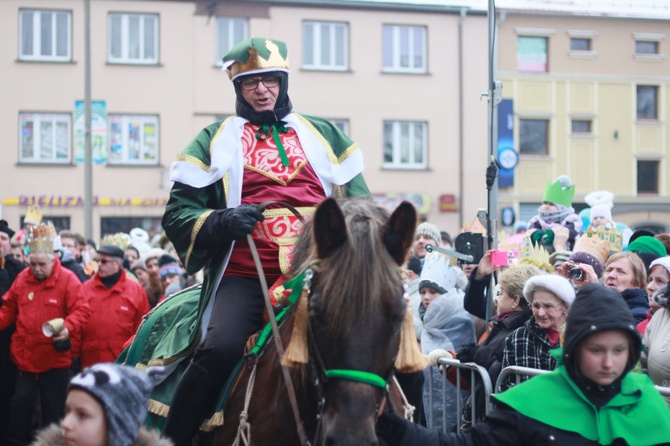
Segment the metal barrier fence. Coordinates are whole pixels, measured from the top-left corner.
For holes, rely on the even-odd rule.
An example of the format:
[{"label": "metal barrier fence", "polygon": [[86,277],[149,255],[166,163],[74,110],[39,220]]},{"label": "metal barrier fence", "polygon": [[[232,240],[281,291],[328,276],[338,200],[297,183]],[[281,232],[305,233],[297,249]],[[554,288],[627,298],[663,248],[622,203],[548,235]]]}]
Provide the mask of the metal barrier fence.
[{"label": "metal barrier fence", "polygon": [[[456,381],[457,395],[461,390],[461,374],[463,370],[469,370],[471,383],[475,382],[476,374],[482,379],[485,395],[485,413],[488,414],[492,408],[491,397],[493,390],[488,372],[482,367],[474,363],[461,363],[456,359],[438,358],[438,366],[442,365],[456,368]],[[549,373],[551,371],[518,366],[509,366],[502,370],[495,384],[495,393],[499,393],[501,385],[509,376],[515,375],[517,385],[522,375],[533,377],[542,374]],[[447,370],[445,366],[441,371],[443,382],[442,408],[443,412],[443,425],[439,427],[443,432],[447,433],[447,412],[454,409],[446,406],[446,396]],[[428,378],[429,394],[429,404],[425,409],[428,428],[439,428],[433,424],[432,403],[433,377],[432,372]],[[461,424],[462,404],[460,398],[457,398],[456,410],[457,418],[456,431],[461,432]],[[471,394],[471,404],[470,421],[471,425],[476,425],[476,398]],[[655,386],[661,396],[670,397],[670,387]],[[473,384],[470,389],[475,389]]]},{"label": "metal barrier fence", "polygon": [[[460,397],[461,387],[461,377],[463,369],[469,371],[470,383],[473,383],[470,389],[473,389],[476,378],[478,374],[482,382],[486,396],[485,401],[485,413],[488,414],[490,410],[490,395],[492,392],[492,386],[489,374],[486,369],[474,363],[462,363],[456,359],[449,359],[445,357],[437,359],[438,366],[446,366],[455,368],[456,372],[456,410],[456,430],[460,433],[461,425],[462,401]],[[424,405],[424,409],[426,414],[426,420],[428,428],[438,428],[433,421],[434,417],[433,410],[433,374],[430,372],[428,380],[428,405]],[[442,426],[438,427],[444,432],[447,432],[447,415],[448,409],[446,401],[447,397],[447,367],[443,367],[441,373],[443,382],[442,391],[442,408],[443,412],[442,421]],[[476,424],[476,398],[471,398],[471,409],[470,420],[473,425]]]}]

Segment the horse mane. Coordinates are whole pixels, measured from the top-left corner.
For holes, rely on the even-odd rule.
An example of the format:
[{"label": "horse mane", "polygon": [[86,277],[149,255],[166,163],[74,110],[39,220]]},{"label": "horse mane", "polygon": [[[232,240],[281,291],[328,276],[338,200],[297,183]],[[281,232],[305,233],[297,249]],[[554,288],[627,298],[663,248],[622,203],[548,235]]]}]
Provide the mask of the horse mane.
[{"label": "horse mane", "polygon": [[347,199],[338,202],[345,218],[348,240],[327,258],[317,259],[312,231],[318,231],[311,220],[305,224],[304,229],[294,248],[294,256],[295,274],[299,273],[308,267],[312,267],[316,273],[312,292],[318,292],[320,297],[310,303],[311,313],[315,310],[324,315],[323,323],[330,332],[337,335],[347,333],[355,320],[366,313],[382,311],[382,303],[384,298],[399,294],[402,286],[398,266],[387,251],[383,241],[383,229],[391,214],[386,209],[369,199]]}]

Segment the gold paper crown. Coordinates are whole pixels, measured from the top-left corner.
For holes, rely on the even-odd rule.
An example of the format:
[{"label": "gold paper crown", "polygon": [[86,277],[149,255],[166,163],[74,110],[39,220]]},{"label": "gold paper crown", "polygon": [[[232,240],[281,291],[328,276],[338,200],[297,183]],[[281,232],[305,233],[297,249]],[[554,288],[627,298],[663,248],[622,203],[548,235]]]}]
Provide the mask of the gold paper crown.
[{"label": "gold paper crown", "polygon": [[486,230],[486,229],[481,223],[478,218],[475,218],[472,223],[473,224],[464,224],[461,230],[461,234],[463,232],[477,233],[486,236],[487,231]]},{"label": "gold paper crown", "polygon": [[38,253],[53,254],[53,250],[54,240],[57,234],[53,225],[50,221],[46,224],[40,224],[32,228],[32,230],[27,232],[27,242],[31,254]]},{"label": "gold paper crown", "polygon": [[546,272],[553,273],[554,269],[550,261],[550,255],[546,249],[538,244],[533,244],[529,237],[524,237],[520,252],[520,263],[533,265]]},{"label": "gold paper crown", "polygon": [[28,207],[24,220],[24,224],[27,224],[35,226],[39,225],[41,223],[43,216],[43,211],[36,205],[32,205]]},{"label": "gold paper crown", "polygon": [[223,67],[225,68],[230,79],[234,80],[241,75],[266,72],[271,71],[283,71],[288,73],[289,69],[288,52],[285,43],[280,41],[262,38],[252,38],[242,42],[231,49],[223,58]]},{"label": "gold paper crown", "polygon": [[129,234],[120,232],[112,235],[105,235],[102,239],[100,245],[103,246],[114,246],[119,248],[124,251],[132,244],[132,240]]},{"label": "gold paper crown", "polygon": [[608,228],[604,226],[599,226],[596,230],[590,225],[584,233],[576,240],[573,252],[585,252],[593,255],[604,265],[610,255],[621,251],[622,247],[622,235],[617,232],[616,228],[612,227]]}]

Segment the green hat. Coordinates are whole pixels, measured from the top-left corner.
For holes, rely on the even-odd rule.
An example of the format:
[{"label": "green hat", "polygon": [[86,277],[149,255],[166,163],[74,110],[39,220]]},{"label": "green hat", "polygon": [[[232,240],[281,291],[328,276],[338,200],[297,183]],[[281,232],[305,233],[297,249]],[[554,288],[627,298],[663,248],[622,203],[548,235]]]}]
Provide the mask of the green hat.
[{"label": "green hat", "polygon": [[232,48],[223,58],[223,66],[231,80],[235,80],[239,76],[244,75],[274,71],[281,71],[289,73],[288,51],[285,43],[281,41],[257,37],[253,37],[244,41]]},{"label": "green hat", "polygon": [[627,250],[628,251],[639,253],[648,253],[655,254],[661,257],[666,256],[666,251],[665,247],[662,242],[654,237],[650,236],[641,236],[636,239],[628,245]]},{"label": "green hat", "polygon": [[547,202],[555,204],[562,205],[566,207],[570,207],[575,193],[575,187],[571,182],[570,178],[564,175],[560,176],[551,184],[548,180],[543,198],[543,202]]}]

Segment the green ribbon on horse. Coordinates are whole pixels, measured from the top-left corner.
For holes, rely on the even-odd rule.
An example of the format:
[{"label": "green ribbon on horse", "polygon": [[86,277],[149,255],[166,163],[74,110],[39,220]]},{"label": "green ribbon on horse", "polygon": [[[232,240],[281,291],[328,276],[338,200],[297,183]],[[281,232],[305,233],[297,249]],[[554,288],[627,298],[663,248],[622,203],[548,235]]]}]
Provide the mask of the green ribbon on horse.
[{"label": "green ribbon on horse", "polygon": [[289,167],[289,160],[278,133],[287,133],[288,129],[281,120],[276,122],[262,125],[256,133],[255,136],[258,141],[264,140],[271,134],[279,153],[280,158],[284,167]]}]

